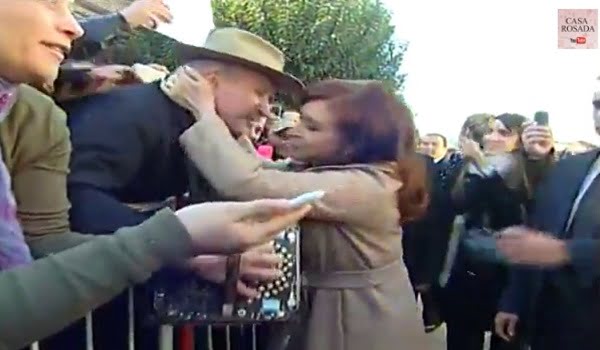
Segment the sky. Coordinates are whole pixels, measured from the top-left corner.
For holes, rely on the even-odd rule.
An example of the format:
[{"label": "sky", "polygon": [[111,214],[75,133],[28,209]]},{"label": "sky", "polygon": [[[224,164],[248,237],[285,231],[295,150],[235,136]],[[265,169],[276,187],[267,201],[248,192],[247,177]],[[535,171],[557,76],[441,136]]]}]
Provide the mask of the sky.
[{"label": "sky", "polygon": [[596,77],[600,76],[600,50],[561,50],[557,48],[557,9],[600,9],[600,2],[592,0],[507,0],[501,1],[479,0],[382,0],[392,12],[397,39],[409,42],[408,50],[401,68],[407,76],[404,92],[405,98],[416,114],[416,123],[421,133],[439,132],[455,140],[464,119],[471,114],[484,112],[498,114],[505,112],[518,113],[530,117],[538,110],[549,111],[550,123],[557,140],[563,142],[585,140],[600,144],[600,136],[596,135],[593,128],[591,100]]}]

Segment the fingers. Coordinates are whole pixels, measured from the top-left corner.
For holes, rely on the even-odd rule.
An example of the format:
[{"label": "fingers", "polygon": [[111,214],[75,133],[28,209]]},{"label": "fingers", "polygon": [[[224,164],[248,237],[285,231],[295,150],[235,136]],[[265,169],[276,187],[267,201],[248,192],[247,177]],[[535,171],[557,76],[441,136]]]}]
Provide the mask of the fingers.
[{"label": "fingers", "polygon": [[275,253],[252,253],[248,260],[248,265],[250,266],[264,268],[271,268],[276,269],[283,261],[279,255]]},{"label": "fingers", "polygon": [[552,140],[550,137],[544,136],[542,137],[528,137],[525,142],[527,143],[544,144],[549,144],[553,141]]},{"label": "fingers", "polygon": [[516,320],[512,319],[509,319],[506,326],[507,331],[506,334],[509,338],[510,339],[511,339],[515,336],[516,332]]},{"label": "fingers", "polygon": [[496,318],[495,323],[495,332],[499,337],[508,342],[511,340],[510,336],[508,334],[505,330],[506,330],[506,325],[505,323],[506,319],[502,318]]},{"label": "fingers", "polygon": [[184,68],[183,69],[184,75],[189,77],[190,78],[194,81],[201,81],[203,78],[201,74],[194,69],[186,65],[182,67]]},{"label": "fingers", "polygon": [[255,298],[259,296],[260,295],[258,291],[254,288],[252,288],[242,281],[238,281],[237,286],[237,290],[238,294],[244,297],[249,298]]},{"label": "fingers", "polygon": [[150,63],[152,64],[148,64],[148,67],[150,67],[156,70],[164,73],[169,74],[170,72],[168,68],[162,65],[158,64]]},{"label": "fingers", "polygon": [[531,143],[535,143],[552,142],[553,136],[550,128],[546,126],[538,126],[534,124],[528,127],[524,130],[522,138],[524,142]]},{"label": "fingers", "polygon": [[527,132],[529,133],[523,135],[523,138],[525,142],[539,141],[550,141],[554,138],[553,137],[551,133],[546,131],[534,131],[530,132]]},{"label": "fingers", "polygon": [[[242,224],[245,229],[246,227],[246,233],[241,238],[241,244],[242,248],[246,249],[249,247],[272,240],[277,235],[286,228],[295,224],[299,221],[311,210],[311,206],[306,206],[289,212],[285,214],[274,216],[265,221],[259,222],[254,222],[249,225]],[[270,210],[278,210],[278,208],[273,208]]]},{"label": "fingers", "polygon": [[[286,199],[262,199],[252,201],[233,203],[229,204],[233,207],[230,210],[230,214],[237,219],[249,219],[254,220],[261,217],[267,217],[271,222],[272,216],[292,213],[299,214],[297,210],[294,209],[291,202]],[[279,222],[283,219],[279,218]],[[307,214],[305,213],[301,215]]]},{"label": "fingers", "polygon": [[282,276],[282,271],[276,268],[269,268],[247,267],[242,275],[246,280],[250,281],[263,282],[274,281]]},{"label": "fingers", "polygon": [[517,238],[524,234],[531,232],[532,231],[527,228],[522,226],[513,226],[505,228],[501,231],[499,236],[502,238]]},{"label": "fingers", "polygon": [[[280,269],[283,259],[278,254],[274,253],[271,244],[266,244],[247,252],[242,255],[241,273],[246,280],[255,281],[271,281],[281,277],[282,273]],[[259,252],[258,250],[262,250],[264,252]]]},{"label": "fingers", "polygon": [[155,16],[163,23],[171,23],[173,19],[173,17],[169,9],[161,0],[157,5],[153,12],[154,16]]},{"label": "fingers", "polygon": [[275,252],[273,242],[268,242],[263,244],[262,244],[252,248],[252,249],[247,252],[251,253],[249,252],[262,253],[273,253]]}]

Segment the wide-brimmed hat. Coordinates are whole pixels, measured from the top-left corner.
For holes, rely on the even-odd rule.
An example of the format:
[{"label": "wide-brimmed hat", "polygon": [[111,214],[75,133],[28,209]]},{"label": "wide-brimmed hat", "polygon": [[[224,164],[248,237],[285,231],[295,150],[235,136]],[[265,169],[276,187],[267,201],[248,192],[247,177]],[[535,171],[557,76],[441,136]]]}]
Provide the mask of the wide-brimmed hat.
[{"label": "wide-brimmed hat", "polygon": [[267,76],[275,85],[278,90],[295,94],[303,92],[304,84],[297,78],[284,72],[285,57],[282,51],[269,42],[254,34],[237,28],[218,28],[211,31],[202,47],[193,46],[181,43],[175,45],[182,63],[201,59],[205,59],[228,62],[242,66]]}]

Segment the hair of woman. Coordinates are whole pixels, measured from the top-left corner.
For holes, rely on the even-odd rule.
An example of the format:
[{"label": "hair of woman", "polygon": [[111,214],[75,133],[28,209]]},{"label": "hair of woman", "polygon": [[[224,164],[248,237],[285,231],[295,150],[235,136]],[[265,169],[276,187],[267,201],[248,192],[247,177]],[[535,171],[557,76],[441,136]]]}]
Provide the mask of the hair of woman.
[{"label": "hair of woman", "polygon": [[423,215],[428,205],[428,192],[426,186],[426,167],[423,159],[416,154],[416,133],[412,114],[408,107],[387,91],[381,82],[373,81],[326,80],[308,85],[303,103],[318,100],[326,100],[329,110],[338,116],[338,125],[341,136],[341,147],[348,147],[343,162],[350,164],[362,164],[392,161],[396,163],[396,176],[403,184],[398,193],[398,208],[401,214],[401,223],[416,219]]}]

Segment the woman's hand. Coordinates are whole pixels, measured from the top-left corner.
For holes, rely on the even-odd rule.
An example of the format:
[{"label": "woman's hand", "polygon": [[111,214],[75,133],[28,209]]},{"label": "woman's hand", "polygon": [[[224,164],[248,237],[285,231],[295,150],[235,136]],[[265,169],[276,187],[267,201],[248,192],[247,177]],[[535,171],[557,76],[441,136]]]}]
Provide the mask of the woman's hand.
[{"label": "woman's hand", "polygon": [[165,81],[162,87],[164,93],[176,103],[182,107],[188,110],[199,120],[202,116],[210,114],[216,114],[215,99],[212,85],[205,78],[190,67],[184,66],[181,67]]},{"label": "woman's hand", "polygon": [[193,241],[195,254],[226,254],[239,253],[270,241],[283,230],[301,220],[310,210],[311,206],[304,206],[300,208],[294,208],[288,199],[265,199],[246,202],[209,202],[187,206],[177,211],[176,214],[189,233]]},{"label": "woman's hand", "polygon": [[527,126],[526,126],[522,134],[522,141],[524,149],[528,157],[532,159],[542,159],[549,155],[554,146],[554,141],[551,129],[547,126],[543,126],[533,123]]},{"label": "woman's hand", "polygon": [[[240,264],[240,275],[241,279],[237,284],[237,292],[245,297],[253,298],[257,296],[258,292],[254,285],[247,282],[262,282],[275,280],[281,276],[281,271],[279,267],[282,262],[281,257],[275,253],[274,248],[272,243],[267,243],[242,254]],[[186,265],[205,279],[215,283],[224,283],[226,276],[226,270],[227,256],[221,255],[211,255],[209,256],[199,256],[188,261]]]},{"label": "woman's hand", "polygon": [[160,23],[170,23],[173,18],[168,6],[166,6],[162,0],[137,0],[124,9],[120,12],[123,17],[132,30],[139,27],[144,27],[150,29],[155,29]]},{"label": "woman's hand", "polygon": [[463,136],[460,140],[460,147],[464,155],[474,160],[479,165],[483,164],[485,158],[480,146],[477,142]]}]

